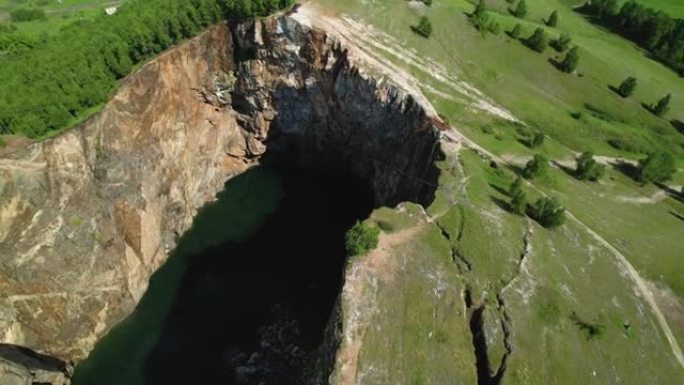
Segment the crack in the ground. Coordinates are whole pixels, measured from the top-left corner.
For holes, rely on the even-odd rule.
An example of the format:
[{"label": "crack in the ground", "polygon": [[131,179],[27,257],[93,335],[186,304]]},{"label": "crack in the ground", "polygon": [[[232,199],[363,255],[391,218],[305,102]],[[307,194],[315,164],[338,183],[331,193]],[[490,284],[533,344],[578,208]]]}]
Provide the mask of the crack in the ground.
[{"label": "crack in the ground", "polygon": [[475,355],[477,372],[477,385],[500,385],[506,372],[508,360],[513,352],[513,348],[511,340],[512,332],[512,320],[508,311],[504,297],[504,293],[515,281],[522,271],[524,263],[531,251],[531,245],[530,240],[532,233],[532,227],[528,221],[526,230],[523,239],[523,249],[520,255],[516,269],[513,275],[496,295],[497,304],[496,311],[500,316],[499,320],[503,334],[503,338],[504,352],[496,368],[492,368],[492,364],[489,357],[486,335],[484,328],[484,312],[487,305],[483,302],[476,306],[473,303],[471,291],[470,287],[467,287],[464,295],[467,309],[472,312],[469,321],[469,325],[472,336],[473,346]]},{"label": "crack in the ground", "polygon": [[[440,231],[443,238],[444,238],[449,242],[451,251],[451,260],[455,263],[461,274],[464,274],[464,268],[467,272],[472,271],[472,263],[460,254],[457,249],[452,243],[451,235],[448,232],[439,222],[440,221],[435,221],[434,223]],[[462,235],[462,220],[457,240],[459,240]]]}]

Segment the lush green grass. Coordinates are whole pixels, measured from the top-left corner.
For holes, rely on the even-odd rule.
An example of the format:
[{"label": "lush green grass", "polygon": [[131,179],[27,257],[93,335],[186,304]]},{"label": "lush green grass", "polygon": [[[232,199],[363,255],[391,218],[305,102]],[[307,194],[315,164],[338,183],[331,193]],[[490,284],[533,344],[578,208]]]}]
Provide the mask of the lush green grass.
[{"label": "lush green grass", "polygon": [[65,0],[61,3],[56,0],[34,1],[0,0],[0,24],[10,24],[10,13],[13,9],[29,7],[30,8],[39,8],[45,10],[47,16],[47,20],[39,20],[24,22],[12,23],[17,27],[17,31],[34,37],[38,37],[42,34],[52,34],[58,31],[62,27],[78,21],[92,19],[104,12],[104,8],[108,6],[118,5],[122,4],[124,0],[115,1],[111,0]]}]

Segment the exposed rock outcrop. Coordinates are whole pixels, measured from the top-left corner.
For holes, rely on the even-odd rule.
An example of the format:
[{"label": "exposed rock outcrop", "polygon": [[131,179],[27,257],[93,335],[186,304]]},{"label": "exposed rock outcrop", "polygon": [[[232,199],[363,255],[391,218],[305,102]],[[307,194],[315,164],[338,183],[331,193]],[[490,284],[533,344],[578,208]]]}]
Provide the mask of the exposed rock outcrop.
[{"label": "exposed rock outcrop", "polygon": [[177,237],[189,227],[198,208],[212,199],[226,180],[262,159],[347,168],[372,183],[378,203],[391,204],[404,200],[429,201],[438,177],[433,162],[439,155],[437,120],[409,95],[389,83],[362,74],[347,57],[345,49],[323,33],[298,24],[294,19],[284,16],[233,28],[221,24],[156,59],[128,78],[102,112],[79,127],[0,160],[0,342],[20,345],[67,360],[84,359],[100,336],[129,314],[146,289],[148,278],[174,247]]}]

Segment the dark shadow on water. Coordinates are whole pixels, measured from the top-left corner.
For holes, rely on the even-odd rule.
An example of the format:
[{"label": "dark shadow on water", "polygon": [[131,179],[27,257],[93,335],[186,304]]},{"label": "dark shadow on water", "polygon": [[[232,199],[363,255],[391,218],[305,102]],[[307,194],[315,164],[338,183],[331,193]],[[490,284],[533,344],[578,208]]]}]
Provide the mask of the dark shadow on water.
[{"label": "dark shadow on water", "polygon": [[189,257],[187,269],[160,337],[149,356],[145,370],[146,385],[203,383],[228,384],[244,383],[294,384],[323,341],[324,331],[340,288],[345,257],[343,238],[345,232],[356,220],[368,216],[373,207],[373,194],[365,183],[347,174],[295,169],[283,169],[276,171],[282,179],[284,195],[278,208],[253,235],[243,242],[226,242]]}]

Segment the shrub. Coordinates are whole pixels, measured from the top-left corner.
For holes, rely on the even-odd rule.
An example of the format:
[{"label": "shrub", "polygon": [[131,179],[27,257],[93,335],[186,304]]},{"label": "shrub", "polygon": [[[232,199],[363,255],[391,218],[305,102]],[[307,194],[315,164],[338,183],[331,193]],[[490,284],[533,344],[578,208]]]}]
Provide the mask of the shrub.
[{"label": "shrub", "polygon": [[543,143],[545,137],[543,133],[539,131],[536,131],[530,140],[529,143],[530,148],[536,148],[540,147]]},{"label": "shrub", "polygon": [[533,159],[528,162],[523,172],[523,176],[528,179],[536,178],[542,176],[547,175],[549,166],[548,159],[542,154],[536,154]]},{"label": "shrub", "polygon": [[638,169],[637,178],[641,183],[658,182],[664,182],[670,180],[676,171],[675,159],[674,156],[669,153],[660,151],[649,154],[646,158],[640,160]]},{"label": "shrub", "polygon": [[628,97],[632,95],[637,85],[637,80],[633,77],[628,77],[628,78],[624,80],[621,84],[618,89],[618,93],[624,98]]},{"label": "shrub", "polygon": [[510,185],[508,193],[512,197],[522,191],[523,183],[523,181],[521,177],[517,177],[515,181]]},{"label": "shrub", "polygon": [[563,224],[565,220],[565,208],[554,198],[544,197],[537,200],[528,210],[528,215],[544,227],[549,228],[554,228]]},{"label": "shrub", "polygon": [[366,225],[360,222],[358,222],[348,230],[345,235],[345,245],[347,253],[350,256],[362,255],[377,247],[380,230],[378,227]]},{"label": "shrub", "polygon": [[420,19],[419,23],[417,26],[413,26],[411,27],[414,33],[415,33],[426,38],[430,37],[433,31],[431,23],[427,17],[428,16],[422,16]]},{"label": "shrub", "polygon": [[23,22],[37,20],[44,20],[47,18],[45,12],[41,9],[35,9],[19,8],[14,10],[10,13],[10,17],[12,22]]},{"label": "shrub", "polygon": [[593,156],[592,152],[585,152],[577,159],[576,174],[577,178],[581,180],[598,181],[605,173],[605,166],[597,163]]}]

